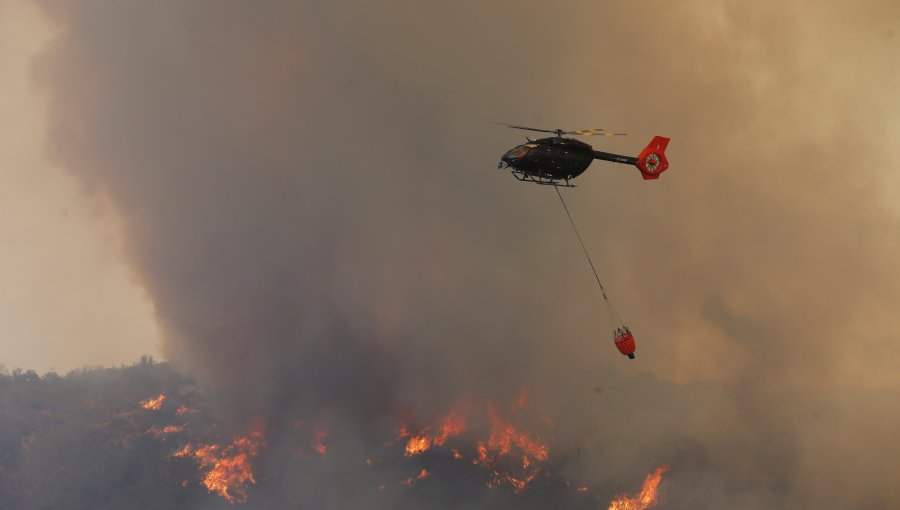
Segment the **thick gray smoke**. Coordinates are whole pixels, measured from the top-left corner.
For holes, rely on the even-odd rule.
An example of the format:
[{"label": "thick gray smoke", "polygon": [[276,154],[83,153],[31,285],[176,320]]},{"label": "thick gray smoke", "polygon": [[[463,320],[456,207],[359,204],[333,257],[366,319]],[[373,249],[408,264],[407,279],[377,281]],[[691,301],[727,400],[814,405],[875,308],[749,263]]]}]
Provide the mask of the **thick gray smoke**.
[{"label": "thick gray smoke", "polygon": [[[657,464],[672,464],[663,494],[668,508],[873,508],[900,504],[890,471],[898,442],[887,433],[900,417],[882,404],[898,395],[895,305],[898,303],[896,221],[880,193],[896,118],[885,101],[898,84],[896,27],[899,11],[892,2],[872,2],[864,12],[824,6],[780,7],[778,2],[732,3],[509,2],[424,4],[412,2],[40,2],[60,33],[38,63],[38,76],[50,99],[50,151],[95,194],[108,197],[124,220],[127,257],[152,297],[172,363],[227,397],[222,415],[238,425],[262,415],[275,427],[301,416],[327,420],[366,442],[389,432],[403,414],[431,418],[447,411],[459,396],[509,401],[524,387],[557,422],[555,447],[575,458],[559,470],[613,493],[630,487]],[[653,134],[669,135],[671,170],[657,182],[644,183],[633,169],[597,163],[567,195],[620,309],[638,332],[638,361],[629,363],[614,352],[591,280],[552,189],[523,186],[493,169],[501,152],[523,139],[491,119],[567,128],[611,127],[641,133],[627,140],[602,141],[605,150],[636,154]],[[362,506],[337,454],[332,468],[312,473],[283,468],[274,454],[267,469],[273,492],[258,499],[270,508]],[[421,506],[453,506],[438,493]],[[397,507],[391,497],[365,506]]]}]

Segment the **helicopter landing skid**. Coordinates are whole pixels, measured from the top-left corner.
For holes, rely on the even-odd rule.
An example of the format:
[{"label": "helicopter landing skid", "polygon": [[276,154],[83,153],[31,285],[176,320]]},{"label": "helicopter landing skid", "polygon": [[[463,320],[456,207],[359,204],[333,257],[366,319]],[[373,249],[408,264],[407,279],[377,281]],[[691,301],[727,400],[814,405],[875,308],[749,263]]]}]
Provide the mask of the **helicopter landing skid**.
[{"label": "helicopter landing skid", "polygon": [[536,176],[517,170],[513,170],[512,175],[518,180],[522,182],[530,182],[541,185],[545,185],[559,187],[574,188],[578,186],[569,183],[568,179],[564,179],[564,183],[559,180],[540,176]]}]

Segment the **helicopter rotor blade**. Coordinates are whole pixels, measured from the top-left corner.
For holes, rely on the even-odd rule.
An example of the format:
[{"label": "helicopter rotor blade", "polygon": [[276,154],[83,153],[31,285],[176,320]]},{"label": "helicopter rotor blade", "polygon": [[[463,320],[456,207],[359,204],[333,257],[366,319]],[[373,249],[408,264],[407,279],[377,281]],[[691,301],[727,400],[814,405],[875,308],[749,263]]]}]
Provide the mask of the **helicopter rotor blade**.
[{"label": "helicopter rotor blade", "polygon": [[526,130],[533,131],[550,133],[557,134],[562,130],[554,130],[535,128],[525,126],[515,125],[505,123],[497,122],[497,124],[503,125],[510,128]]},{"label": "helicopter rotor blade", "polygon": [[567,131],[564,133],[569,134],[585,136],[627,136],[629,133],[612,133],[603,128],[597,129],[590,129]]},{"label": "helicopter rotor blade", "polygon": [[574,130],[568,131],[560,129],[549,129],[535,128],[526,126],[516,125],[499,122],[494,122],[496,123],[510,128],[533,131],[540,132],[551,133],[560,136],[566,134],[570,135],[593,136],[627,136],[629,133],[616,133],[608,132],[605,128]]}]

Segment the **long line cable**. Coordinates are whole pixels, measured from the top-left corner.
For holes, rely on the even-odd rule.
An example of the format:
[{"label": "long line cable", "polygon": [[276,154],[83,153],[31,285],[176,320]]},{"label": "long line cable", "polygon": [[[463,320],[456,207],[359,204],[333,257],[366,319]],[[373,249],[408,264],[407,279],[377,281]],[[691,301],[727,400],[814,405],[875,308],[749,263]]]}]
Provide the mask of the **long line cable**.
[{"label": "long line cable", "polygon": [[567,215],[571,225],[577,237],[599,287],[605,304],[610,315],[616,326],[624,324],[615,309],[612,303],[609,299],[595,267],[574,220],[562,196],[558,186],[554,186],[563,207]]}]

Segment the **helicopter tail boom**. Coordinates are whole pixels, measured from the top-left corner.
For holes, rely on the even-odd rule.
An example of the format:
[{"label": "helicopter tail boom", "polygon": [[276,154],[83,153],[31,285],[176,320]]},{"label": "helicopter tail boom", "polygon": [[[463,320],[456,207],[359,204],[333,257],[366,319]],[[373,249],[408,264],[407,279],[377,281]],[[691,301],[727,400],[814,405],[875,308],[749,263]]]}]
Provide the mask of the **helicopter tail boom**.
[{"label": "helicopter tail boom", "polygon": [[638,162],[638,158],[634,157],[621,155],[599,151],[594,150],[593,153],[593,157],[597,159],[625,164],[634,165],[636,166]]},{"label": "helicopter tail boom", "polygon": [[655,136],[652,140],[637,157],[627,156],[599,151],[593,151],[593,158],[619,163],[633,165],[640,171],[644,180],[653,180],[658,178],[661,173],[668,169],[669,164],[665,155],[665,150],[670,140],[669,138],[659,136]]}]

